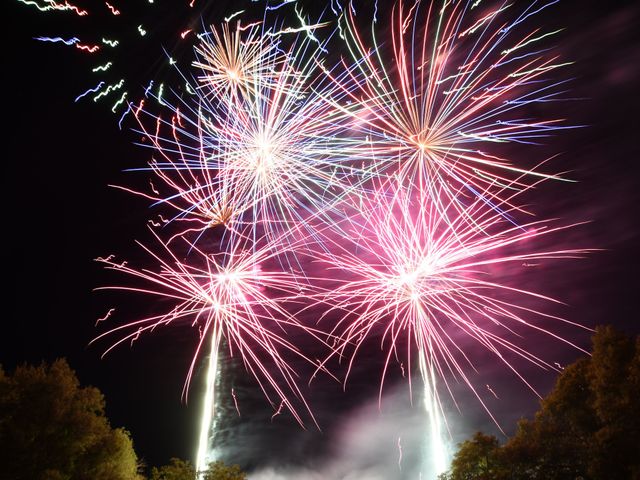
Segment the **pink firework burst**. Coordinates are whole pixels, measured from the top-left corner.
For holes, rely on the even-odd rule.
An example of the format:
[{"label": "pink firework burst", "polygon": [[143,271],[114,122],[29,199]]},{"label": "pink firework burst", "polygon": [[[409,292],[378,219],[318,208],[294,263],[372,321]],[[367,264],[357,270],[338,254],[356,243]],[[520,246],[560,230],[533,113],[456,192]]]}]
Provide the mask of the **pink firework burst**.
[{"label": "pink firework burst", "polygon": [[472,359],[456,337],[461,333],[492,353],[535,392],[531,385],[507,359],[505,353],[514,354],[542,368],[556,369],[553,365],[540,358],[500,333],[511,333],[519,324],[579,348],[540,325],[540,319],[550,319],[579,325],[526,306],[526,297],[545,302],[557,302],[551,298],[510,285],[492,274],[492,270],[509,266],[518,267],[535,260],[577,257],[588,251],[579,249],[532,251],[527,243],[573,226],[552,226],[550,222],[536,221],[519,227],[507,221],[504,214],[489,206],[480,197],[460,194],[455,198],[435,204],[429,200],[433,192],[408,191],[395,180],[383,184],[373,191],[369,200],[362,202],[341,228],[348,236],[336,239],[326,234],[331,253],[319,252],[317,256],[340,274],[334,274],[335,287],[324,299],[333,312],[343,312],[331,333],[338,338],[331,356],[349,357],[347,376],[365,339],[374,332],[382,332],[381,345],[387,351],[380,389],[381,394],[387,370],[402,344],[408,351],[406,365],[418,362],[421,375],[438,399],[434,384],[436,376],[443,379],[449,392],[448,375],[463,379],[491,415],[466,373],[465,366],[473,368]]},{"label": "pink firework burst", "polygon": [[[141,285],[102,287],[98,290],[123,290],[167,300],[173,306],[161,313],[118,326],[103,333],[94,340],[120,335],[119,339],[106,350],[105,354],[119,345],[136,339],[141,335],[167,325],[186,325],[199,331],[199,340],[185,383],[185,396],[197,361],[202,355],[207,342],[211,342],[211,358],[217,359],[224,338],[231,356],[239,355],[246,367],[256,379],[267,398],[274,407],[284,405],[302,425],[302,420],[291,400],[292,395],[302,401],[313,419],[295,379],[295,372],[282,355],[283,351],[311,362],[298,348],[285,338],[285,332],[291,328],[302,329],[315,336],[316,332],[298,322],[287,307],[300,299],[306,289],[292,273],[269,269],[266,265],[274,260],[279,251],[276,245],[270,244],[255,248],[244,245],[244,238],[237,236],[229,237],[225,252],[209,254],[189,242],[185,241],[190,250],[189,262],[179,259],[177,254],[154,234],[161,247],[161,253],[156,253],[138,242],[157,264],[155,269],[130,267],[126,262],[118,263],[112,257],[96,259],[110,269],[124,274]],[[270,399],[273,394],[277,395],[277,401]]]}]

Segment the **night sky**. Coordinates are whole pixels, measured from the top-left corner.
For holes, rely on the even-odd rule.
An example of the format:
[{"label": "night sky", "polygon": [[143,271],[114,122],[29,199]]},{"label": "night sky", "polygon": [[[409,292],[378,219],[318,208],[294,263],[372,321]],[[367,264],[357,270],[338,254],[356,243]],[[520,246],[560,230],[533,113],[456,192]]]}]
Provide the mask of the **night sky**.
[{"label": "night sky", "polygon": [[[202,375],[198,375],[187,405],[180,396],[196,338],[190,329],[162,329],[101,359],[106,344],[87,346],[100,331],[93,324],[113,306],[122,319],[140,316],[151,307],[141,300],[92,291],[113,279],[92,259],[114,253],[134,261],[141,255],[133,240],[150,240],[145,224],[152,215],[145,200],[107,187],[111,184],[136,184],[136,174],[123,170],[148,162],[149,151],[132,145],[140,136],[119,127],[109,107],[88,101],[73,103],[74,97],[96,83],[88,69],[96,64],[78,51],[32,40],[36,35],[80,35],[78,19],[64,14],[45,15],[13,0],[6,7],[14,35],[4,43],[5,140],[10,145],[4,157],[5,269],[6,278],[4,328],[0,338],[0,363],[9,371],[22,362],[35,363],[65,356],[84,384],[96,385],[106,396],[108,416],[114,426],[123,426],[131,432],[137,453],[150,465],[164,464],[171,456],[192,458],[195,447]],[[563,1],[535,20],[547,29],[566,27],[555,42],[564,57],[577,62],[569,68],[571,101],[549,107],[549,111],[585,128],[565,131],[548,140],[540,155],[560,153],[553,166],[579,182],[572,184],[547,184],[535,194],[536,209],[542,216],[592,222],[568,232],[561,240],[564,245],[603,249],[580,260],[565,261],[531,280],[534,287],[568,303],[557,312],[588,327],[606,323],[636,334],[640,332],[637,314],[640,225],[640,150],[638,146],[640,99],[640,45],[638,34],[640,6],[632,2]],[[251,467],[275,459],[307,466],[334,456],[336,444],[355,449],[359,437],[345,435],[345,426],[377,415],[370,403],[376,396],[379,373],[375,361],[364,362],[343,395],[339,384],[320,379],[306,391],[323,427],[323,433],[302,431],[287,417],[270,422],[271,410],[252,389],[251,382],[236,380],[245,388],[242,419],[229,419],[227,444],[242,443],[244,449],[227,449],[228,458]],[[493,388],[503,391],[503,400],[491,406],[509,433],[516,418],[533,413],[538,402],[533,395],[489,361],[484,371]],[[162,73],[163,55],[159,44],[149,40],[122,56],[118,69],[132,71],[133,84]],[[480,406],[460,391],[465,415],[450,414],[457,439],[479,428],[494,430]],[[561,344],[535,345],[563,365],[579,357],[579,352]],[[204,8],[203,21],[221,22],[223,16],[237,10],[235,1]],[[590,333],[560,326],[556,330],[588,349]],[[185,9],[148,28],[161,39]],[[543,394],[553,385],[553,372],[530,371]],[[404,401],[406,390],[390,387],[391,403]],[[190,49],[175,50],[190,61]]]}]

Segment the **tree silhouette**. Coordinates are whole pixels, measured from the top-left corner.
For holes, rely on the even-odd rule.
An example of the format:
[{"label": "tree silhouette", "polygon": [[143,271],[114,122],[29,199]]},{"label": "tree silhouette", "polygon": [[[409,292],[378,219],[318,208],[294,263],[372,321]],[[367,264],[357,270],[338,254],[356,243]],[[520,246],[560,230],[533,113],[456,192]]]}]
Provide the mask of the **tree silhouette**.
[{"label": "tree silhouette", "polygon": [[[189,462],[176,458],[172,458],[168,465],[157,468],[152,468],[151,473],[150,480],[194,480],[196,477],[196,468]],[[199,473],[198,480],[246,480],[246,474],[244,474],[238,465],[227,465],[221,461],[217,461],[209,464],[208,470]]]},{"label": "tree silhouette", "polygon": [[118,428],[112,429],[104,413],[105,403],[102,394],[95,387],[80,387],[77,377],[65,360],[57,360],[50,365],[31,366],[25,365],[17,367],[13,374],[8,374],[0,367],[0,459],[2,478],[15,480],[139,480],[137,460],[128,431]]},{"label": "tree silhouette", "polygon": [[593,352],[591,358],[582,358],[564,369],[551,393],[541,401],[541,407],[532,420],[521,420],[514,436],[500,447],[497,438],[478,433],[470,440],[462,443],[452,463],[451,470],[440,477],[445,480],[499,479],[558,480],[640,479],[640,337],[634,339],[607,326],[597,328],[592,340]]}]

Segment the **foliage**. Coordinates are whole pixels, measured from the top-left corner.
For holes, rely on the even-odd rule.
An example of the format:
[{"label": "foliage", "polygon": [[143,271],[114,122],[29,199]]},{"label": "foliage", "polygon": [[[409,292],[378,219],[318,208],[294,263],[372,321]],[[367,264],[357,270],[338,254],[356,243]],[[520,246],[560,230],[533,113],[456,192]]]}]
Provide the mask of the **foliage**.
[{"label": "foliage", "polygon": [[238,465],[227,465],[221,461],[217,461],[209,464],[208,470],[203,474],[203,480],[246,480],[247,476]]},{"label": "foliage", "polygon": [[499,472],[501,467],[499,455],[500,451],[499,446],[499,442],[496,437],[477,432],[471,439],[463,442],[459,445],[459,449],[452,462],[452,469],[450,474],[441,476],[441,480],[493,479],[499,477]]},{"label": "foliage", "polygon": [[171,458],[169,464],[159,468],[153,467],[151,473],[150,480],[194,480],[196,475],[196,469],[190,462],[175,458]]},{"label": "foliage", "polygon": [[19,480],[129,480],[142,478],[137,474],[137,460],[129,433],[122,429],[112,429],[105,415],[105,403],[102,394],[95,387],[80,387],[78,379],[65,360],[57,360],[50,365],[30,366],[25,365],[17,367],[13,374],[8,374],[0,367],[0,458],[4,478]]},{"label": "foliage", "polygon": [[[158,468],[152,468],[151,473],[150,480],[194,480],[196,476],[196,469],[190,462],[175,458],[171,458],[169,464]],[[238,465],[227,465],[221,461],[210,463],[207,470],[201,473],[199,480],[246,480],[246,474],[244,474]]]},{"label": "foliage", "polygon": [[494,480],[509,479],[546,480],[640,479],[640,364],[640,337],[633,339],[608,327],[599,327],[593,338],[593,355],[589,358],[583,358],[566,368],[559,377],[553,390],[541,403],[541,407],[532,420],[521,420],[514,436],[500,447],[496,438],[477,433],[472,439],[462,443],[452,463],[451,470],[440,477],[445,480]]}]

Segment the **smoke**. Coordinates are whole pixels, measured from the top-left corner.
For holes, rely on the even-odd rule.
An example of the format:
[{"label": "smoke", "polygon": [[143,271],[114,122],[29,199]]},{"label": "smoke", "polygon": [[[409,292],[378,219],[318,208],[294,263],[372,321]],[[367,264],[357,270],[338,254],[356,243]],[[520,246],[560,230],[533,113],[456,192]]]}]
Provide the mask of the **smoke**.
[{"label": "smoke", "polygon": [[[434,464],[429,457],[431,439],[428,418],[423,406],[423,401],[415,394],[412,406],[406,386],[383,397],[380,408],[377,397],[353,412],[333,433],[329,441],[332,446],[328,455],[319,465],[309,466],[279,465],[275,464],[258,469],[248,476],[250,480],[342,480],[435,479],[440,472],[436,472]],[[449,453],[453,450],[451,441],[447,439],[439,439],[447,443],[446,449]]]}]

